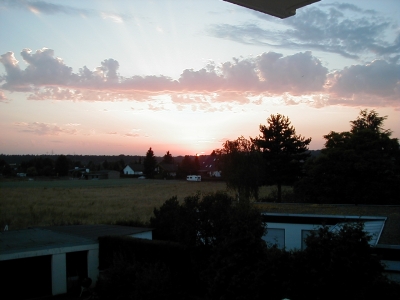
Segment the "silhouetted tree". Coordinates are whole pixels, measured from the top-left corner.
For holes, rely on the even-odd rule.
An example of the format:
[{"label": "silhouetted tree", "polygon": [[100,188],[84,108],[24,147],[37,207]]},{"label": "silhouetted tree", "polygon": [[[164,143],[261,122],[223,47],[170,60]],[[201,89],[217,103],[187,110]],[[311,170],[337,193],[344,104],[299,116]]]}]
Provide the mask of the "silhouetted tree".
[{"label": "silhouetted tree", "polygon": [[153,151],[151,147],[150,147],[146,154],[146,156],[144,159],[144,175],[148,178],[154,178],[155,172],[156,172],[155,169],[157,165],[157,162]]},{"label": "silhouetted tree", "polygon": [[1,174],[5,176],[9,176],[13,174],[13,171],[11,167],[6,161],[2,159],[1,161],[0,159],[0,174]]},{"label": "silhouetted tree", "polygon": [[396,138],[391,138],[391,131],[382,128],[385,117],[381,117],[374,111],[362,110],[357,119],[351,122],[351,130],[347,132],[331,132],[323,137],[327,140],[320,156],[306,164],[306,177],[297,183],[295,187],[295,194],[304,201],[338,203],[381,203],[399,203],[398,197],[400,190],[398,183],[400,179],[400,152],[399,143]]},{"label": "silhouetted tree", "polygon": [[175,163],[174,162],[174,160],[172,156],[168,150],[167,152],[163,157],[162,163],[169,164]]},{"label": "silhouetted tree", "polygon": [[371,299],[386,298],[384,295],[390,296],[391,284],[382,273],[384,269],[378,257],[373,254],[371,246],[369,244],[371,237],[364,232],[363,228],[364,226],[362,222],[354,224],[345,224],[333,232],[327,225],[310,234],[305,241],[307,248],[303,251],[295,253],[293,258],[294,266],[291,280],[292,282],[290,295],[287,298],[294,299]]},{"label": "silhouetted tree", "polygon": [[150,221],[151,227],[155,228],[155,239],[166,240],[178,242],[188,246],[203,246],[212,247],[226,243],[230,240],[235,240],[246,237],[251,237],[260,241],[265,231],[265,229],[260,212],[254,207],[246,202],[235,204],[234,199],[225,193],[218,192],[201,197],[200,194],[186,197],[181,205],[176,196],[169,199],[159,208],[154,208],[154,216]]},{"label": "silhouetted tree", "polygon": [[66,155],[59,155],[56,160],[55,163],[55,172],[60,176],[64,176],[68,175],[69,165],[69,161]]},{"label": "silhouetted tree", "polygon": [[193,174],[196,172],[196,168],[195,167],[194,162],[191,156],[187,155],[185,155],[180,164],[178,168],[178,174],[180,178],[184,178],[188,175]]},{"label": "silhouetted tree", "polygon": [[221,149],[214,150],[219,156],[219,166],[222,172],[222,175],[226,182],[228,188],[236,191],[239,199],[248,201],[251,197],[258,198],[259,187],[262,183],[263,175],[263,164],[262,157],[259,151],[256,150],[253,143],[242,136],[233,141],[226,141]]},{"label": "silhouetted tree", "polygon": [[271,115],[267,120],[268,126],[260,125],[260,129],[261,135],[251,140],[262,153],[265,163],[266,184],[276,184],[278,189],[277,201],[281,203],[281,188],[283,184],[292,184],[301,175],[302,163],[309,155],[308,146],[311,142],[311,138],[306,138],[296,134],[295,128],[291,124],[289,118],[279,114],[275,115]]}]

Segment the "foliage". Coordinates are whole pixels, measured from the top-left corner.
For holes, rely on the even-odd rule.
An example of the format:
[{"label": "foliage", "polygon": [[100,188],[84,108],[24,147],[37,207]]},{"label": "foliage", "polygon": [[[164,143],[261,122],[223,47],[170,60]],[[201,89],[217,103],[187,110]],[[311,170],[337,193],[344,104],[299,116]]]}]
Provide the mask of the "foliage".
[{"label": "foliage", "polygon": [[[20,166],[19,171],[28,174],[28,176],[50,176],[54,175],[54,169],[53,171],[54,164],[54,160],[48,157],[46,157],[36,156],[31,159],[26,161],[23,161]],[[69,165],[68,163],[67,172],[68,174],[68,169]]]},{"label": "foliage", "polygon": [[9,176],[14,174],[12,173],[14,173],[12,168],[5,160],[1,159],[0,160],[0,175]]},{"label": "foliage", "polygon": [[242,136],[233,141],[226,141],[221,149],[214,150],[218,156],[219,154],[219,165],[228,188],[236,191],[239,199],[247,201],[252,197],[258,199],[259,186],[261,185],[263,176],[263,164],[261,155],[255,148],[251,141],[246,139]]},{"label": "foliage", "polygon": [[[293,188],[288,186],[283,186],[281,192],[281,198],[283,202],[288,203],[295,203],[296,201],[295,195],[293,191]],[[278,200],[278,190],[275,186],[273,188],[269,194],[265,196],[258,199],[259,202],[277,202]]]},{"label": "foliage", "polygon": [[[319,229],[306,238],[307,248],[303,251],[295,251],[289,252],[272,247],[267,247],[261,238],[265,230],[261,214],[247,202],[237,202],[226,194],[218,192],[201,197],[199,193],[185,198],[181,205],[175,196],[165,202],[156,213],[152,223],[159,232],[157,238],[162,238],[159,233],[174,233],[164,238],[173,239],[181,244],[157,241],[142,241],[125,238],[104,237],[100,241],[101,260],[116,257],[110,252],[103,252],[104,240],[108,240],[109,250],[118,252],[117,258],[122,259],[120,264],[113,263],[112,268],[105,272],[107,284],[109,299],[117,293],[126,299],[151,297],[160,298],[160,293],[165,293],[164,298],[172,297],[176,299],[267,299],[280,300],[284,298],[317,300],[322,299],[356,299],[363,300],[388,298],[395,299],[399,296],[400,286],[390,281],[382,275],[383,267],[369,245],[370,237],[364,232],[362,223],[348,224],[333,230],[327,226]],[[173,288],[173,295],[167,285]],[[154,291],[150,288],[154,283]]]},{"label": "foliage", "polygon": [[251,140],[262,153],[265,161],[266,184],[273,183],[277,185],[278,191],[278,202],[281,202],[281,188],[283,184],[292,184],[302,173],[302,162],[309,157],[308,146],[311,142],[311,138],[306,139],[300,135],[297,135],[295,129],[291,124],[289,118],[279,114],[275,115],[271,115],[267,120],[268,125],[260,125],[260,129],[261,135]]},{"label": "foliage", "polygon": [[[178,168],[177,177],[180,178],[186,178],[187,175],[197,174],[198,168],[199,170],[198,157],[197,157],[193,160],[192,157],[188,155],[185,155],[180,164]],[[197,164],[196,162],[197,160]]]},{"label": "foliage", "polygon": [[306,201],[328,203],[348,203],[383,204],[398,203],[398,197],[400,190],[398,183],[400,179],[400,150],[398,140],[390,137],[392,132],[381,128],[386,117],[381,117],[374,111],[362,110],[357,119],[351,122],[351,130],[347,132],[331,132],[323,137],[326,139],[325,146],[318,158],[309,161],[306,165],[306,175],[304,179],[297,183],[295,188],[296,196]]},{"label": "foliage", "polygon": [[68,158],[64,155],[59,155],[55,162],[55,172],[56,172],[58,176],[64,176],[68,175],[69,165],[70,162]]},{"label": "foliage", "polygon": [[146,177],[147,178],[154,178],[155,173],[155,169],[157,165],[157,162],[153,151],[151,147],[150,147],[146,154],[146,156],[144,159],[144,174]]},{"label": "foliage", "polygon": [[304,251],[293,253],[293,260],[294,266],[291,280],[292,282],[289,298],[296,299],[382,299],[394,292],[393,287],[386,277],[382,275],[383,267],[377,257],[373,255],[372,249],[368,243],[371,238],[363,230],[363,223],[357,223],[355,224],[345,224],[336,231],[332,231],[328,226],[320,227],[317,232],[312,232],[306,239],[306,243],[307,247]]},{"label": "foliage", "polygon": [[170,152],[168,150],[164,156],[163,155],[162,163],[169,164],[175,163],[174,162],[174,160]]},{"label": "foliage", "polygon": [[261,215],[258,210],[247,203],[235,204],[234,199],[225,193],[218,192],[204,196],[201,200],[200,194],[186,197],[181,205],[175,196],[168,200],[158,209],[154,208],[154,216],[150,221],[150,225],[155,228],[154,235],[156,239],[168,240],[178,242],[190,246],[199,246],[212,247],[224,243],[228,240],[251,236],[254,239],[261,239],[265,230]]},{"label": "foliage", "polygon": [[128,263],[124,260],[114,262],[114,265],[101,275],[97,283],[96,288],[99,299],[104,300],[124,299],[129,300],[148,300],[165,298],[168,299],[185,299],[178,296],[180,289],[177,289],[177,285],[170,273],[170,271],[163,263],[142,263],[138,262],[132,263]]}]

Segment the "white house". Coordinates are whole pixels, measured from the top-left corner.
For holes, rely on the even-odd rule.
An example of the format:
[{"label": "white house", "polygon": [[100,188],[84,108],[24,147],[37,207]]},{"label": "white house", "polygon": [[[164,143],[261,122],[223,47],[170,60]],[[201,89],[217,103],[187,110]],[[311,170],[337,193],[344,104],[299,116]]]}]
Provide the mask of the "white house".
[{"label": "white house", "polygon": [[11,295],[15,299],[28,299],[53,295],[64,294],[73,289],[80,288],[79,280],[88,277],[92,279],[92,286],[96,283],[99,273],[99,248],[98,237],[103,236],[114,235],[148,239],[152,240],[152,230],[147,228],[139,228],[123,226],[99,225],[75,225],[71,226],[57,226],[0,232],[0,272],[2,280],[2,294]]},{"label": "white house", "polygon": [[[385,272],[388,277],[395,281],[400,282],[400,247],[395,240],[392,244],[382,244],[381,239],[388,218],[384,216],[365,216],[333,215],[270,213],[263,213],[263,218],[266,223],[267,233],[262,238],[270,245],[275,245],[279,248],[289,250],[302,250],[306,248],[305,241],[306,237],[313,231],[315,231],[323,225],[328,226],[331,231],[338,231],[343,224],[348,223],[363,222],[364,226],[364,231],[372,237],[369,243],[373,249],[374,253],[378,254],[382,262],[385,266]],[[398,230],[398,228],[392,229],[386,228],[386,234],[389,238],[393,236],[393,230]],[[389,240],[385,237],[385,243]]]},{"label": "white house", "polygon": [[331,231],[336,231],[345,223],[363,222],[365,231],[372,236],[370,243],[371,247],[377,245],[383,229],[387,217],[349,216],[327,215],[299,214],[262,213],[265,221],[266,221],[267,227],[267,234],[262,238],[268,243],[275,244],[280,248],[288,250],[301,250],[305,248],[304,240],[313,231],[315,231],[323,225],[327,225]]},{"label": "white house", "polygon": [[142,164],[128,164],[123,170],[123,174],[128,175],[143,175],[144,167],[144,165]]}]

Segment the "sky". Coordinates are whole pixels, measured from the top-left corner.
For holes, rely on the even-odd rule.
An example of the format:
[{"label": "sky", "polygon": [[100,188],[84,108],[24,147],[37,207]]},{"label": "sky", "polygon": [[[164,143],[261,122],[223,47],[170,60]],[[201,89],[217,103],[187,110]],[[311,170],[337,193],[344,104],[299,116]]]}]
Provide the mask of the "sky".
[{"label": "sky", "polygon": [[324,0],[299,9],[294,17],[281,19],[220,0],[42,0],[0,0],[0,154],[145,155],[150,146],[156,156],[163,156],[168,150],[173,156],[184,155],[209,154],[228,140],[259,136],[259,125],[266,125],[269,115],[277,113],[288,116],[298,135],[312,139],[309,149],[316,150],[324,147],[324,136],[332,131],[340,132],[350,130],[350,121],[355,120],[362,109],[375,110],[381,116],[387,116],[384,127],[392,130],[392,137],[400,138],[400,0],[348,0],[338,1]]}]

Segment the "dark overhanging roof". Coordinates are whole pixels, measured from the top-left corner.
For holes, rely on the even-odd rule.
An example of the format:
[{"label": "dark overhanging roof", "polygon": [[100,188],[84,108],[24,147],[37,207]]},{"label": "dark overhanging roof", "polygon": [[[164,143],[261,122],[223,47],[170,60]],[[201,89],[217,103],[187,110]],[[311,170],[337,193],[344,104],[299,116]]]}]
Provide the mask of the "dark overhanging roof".
[{"label": "dark overhanging roof", "polygon": [[239,5],[248,8],[264,13],[283,19],[292,16],[296,14],[296,9],[300,8],[313,3],[320,1],[321,0],[224,0],[224,1]]}]

